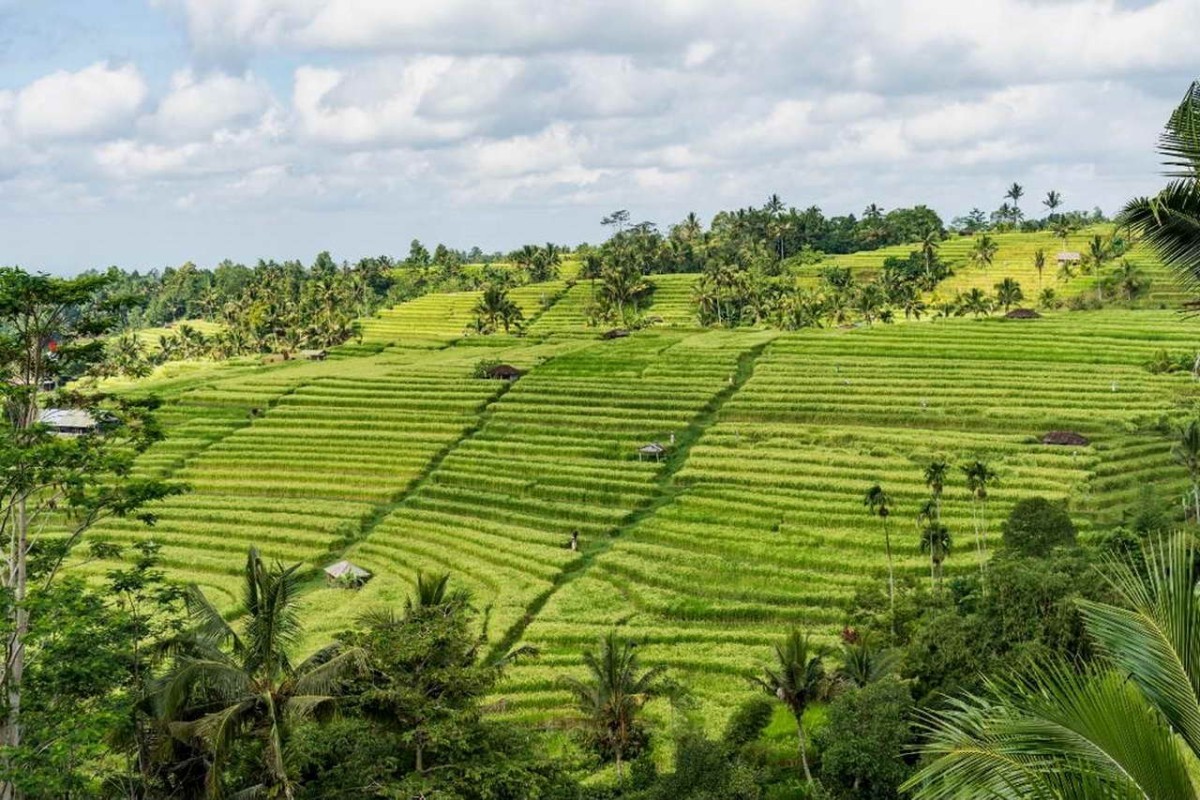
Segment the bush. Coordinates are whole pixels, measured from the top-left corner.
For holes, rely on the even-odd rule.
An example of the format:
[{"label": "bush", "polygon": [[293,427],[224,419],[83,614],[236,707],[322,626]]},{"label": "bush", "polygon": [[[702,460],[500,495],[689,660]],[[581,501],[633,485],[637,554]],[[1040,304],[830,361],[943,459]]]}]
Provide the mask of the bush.
[{"label": "bush", "polygon": [[723,737],[725,743],[732,747],[739,748],[757,740],[770,723],[774,712],[774,704],[766,695],[755,695],[742,703],[735,711],[728,722]]},{"label": "bush", "polygon": [[1015,504],[1008,518],[1002,525],[1002,540],[1005,547],[1016,553],[1026,556],[1045,556],[1056,546],[1073,546],[1076,542],[1077,531],[1063,503],[1050,501],[1041,497],[1022,499]]},{"label": "bush", "polygon": [[494,359],[481,359],[475,363],[472,373],[472,378],[482,379],[488,377],[489,370],[501,364],[501,361]]}]

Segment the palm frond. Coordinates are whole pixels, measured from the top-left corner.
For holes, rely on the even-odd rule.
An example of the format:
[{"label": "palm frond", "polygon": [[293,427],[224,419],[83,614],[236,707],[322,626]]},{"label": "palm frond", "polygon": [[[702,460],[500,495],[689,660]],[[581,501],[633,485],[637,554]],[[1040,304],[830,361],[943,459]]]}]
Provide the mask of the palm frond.
[{"label": "palm frond", "polygon": [[1182,178],[1200,178],[1200,80],[1192,83],[1180,104],[1173,112],[1159,140],[1159,151],[1163,156],[1168,176]]},{"label": "palm frond", "polygon": [[158,692],[160,710],[167,720],[175,719],[197,693],[221,702],[233,702],[246,696],[252,691],[247,674],[229,661],[221,658],[206,660],[185,658],[163,677]]},{"label": "palm frond", "polygon": [[299,694],[288,699],[283,709],[286,718],[291,722],[296,722],[315,719],[320,720],[328,720],[336,711],[336,698],[332,696]]},{"label": "palm frond", "polygon": [[366,651],[361,648],[350,648],[336,654],[328,654],[328,650],[321,652],[325,657],[318,663],[311,658],[296,669],[298,676],[295,683],[296,692],[301,695],[320,694],[334,694],[352,676],[364,673],[367,668],[367,660]]},{"label": "palm frond", "polygon": [[1136,198],[1130,201],[1119,214],[1118,223],[1127,228],[1153,249],[1172,272],[1179,283],[1189,290],[1200,288],[1200,182],[1192,179],[1173,181],[1156,196]]}]

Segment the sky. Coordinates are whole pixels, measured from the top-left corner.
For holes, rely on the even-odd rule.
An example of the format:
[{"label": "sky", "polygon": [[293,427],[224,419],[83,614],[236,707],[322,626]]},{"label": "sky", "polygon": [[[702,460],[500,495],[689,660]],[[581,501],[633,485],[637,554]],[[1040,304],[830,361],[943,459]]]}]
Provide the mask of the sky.
[{"label": "sky", "polygon": [[491,251],[543,240],[569,244],[603,239],[600,217],[618,208],[666,227],[693,210],[706,219],[722,209],[759,205],[773,192],[800,209],[816,204],[829,214],[858,213],[871,202],[889,208],[925,203],[949,219],[976,207],[995,209],[1013,180],[1026,186],[1026,215],[1037,215],[1046,190],[1061,191],[1069,208],[1116,210],[1131,196],[1154,192],[1161,183],[1154,144],[1162,125],[1200,70],[1194,36],[1200,29],[1200,0],[272,0],[0,0],[0,262],[61,275],[114,264],[133,269],[277,258],[404,256],[412,239]]}]

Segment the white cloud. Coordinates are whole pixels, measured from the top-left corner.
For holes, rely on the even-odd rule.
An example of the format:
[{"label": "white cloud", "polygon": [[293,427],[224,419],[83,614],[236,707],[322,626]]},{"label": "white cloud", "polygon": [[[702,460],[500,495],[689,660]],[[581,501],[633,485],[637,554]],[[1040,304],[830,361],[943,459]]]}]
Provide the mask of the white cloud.
[{"label": "white cloud", "polygon": [[199,77],[189,68],[173,74],[169,92],[159,103],[154,113],[141,121],[143,128],[154,137],[174,141],[189,141],[206,138],[217,131],[257,123],[271,106],[272,102],[269,90],[263,81],[248,73],[238,77],[220,73]]},{"label": "white cloud", "polygon": [[147,96],[147,86],[136,66],[129,64],[114,68],[107,62],[98,62],[76,72],[58,71],[32,82],[16,95],[15,124],[21,135],[27,139],[82,139],[103,137],[119,131],[129,124]]}]

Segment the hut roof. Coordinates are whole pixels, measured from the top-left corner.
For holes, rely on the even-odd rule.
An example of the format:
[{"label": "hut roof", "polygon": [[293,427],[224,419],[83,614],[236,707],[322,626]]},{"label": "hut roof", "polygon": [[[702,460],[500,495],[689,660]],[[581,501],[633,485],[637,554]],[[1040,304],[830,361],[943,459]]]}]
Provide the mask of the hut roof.
[{"label": "hut roof", "polygon": [[656,442],[651,442],[639,448],[639,452],[644,454],[655,455],[662,454],[666,452],[665,448],[660,444]]},{"label": "hut roof", "polygon": [[327,351],[323,349],[309,349],[300,351],[300,355],[304,358],[310,360],[324,360],[327,356]]},{"label": "hut roof", "polygon": [[371,577],[372,573],[358,566],[347,560],[342,560],[325,567],[324,572],[328,577],[338,579],[346,577],[358,579],[366,579]]},{"label": "hut roof", "polygon": [[1042,439],[1042,443],[1046,445],[1085,446],[1090,445],[1090,440],[1084,436],[1078,433],[1070,431],[1049,431]]},{"label": "hut roof", "polygon": [[631,334],[628,330],[619,328],[615,329],[612,329],[602,334],[602,338],[608,340],[627,337]]},{"label": "hut roof", "polygon": [[1038,312],[1032,309],[1020,308],[1016,308],[1006,313],[1005,317],[1011,319],[1034,319],[1042,317]]},{"label": "hut roof", "polygon": [[507,364],[498,364],[487,369],[486,373],[489,378],[504,379],[512,379],[520,377],[523,373],[514,366]]},{"label": "hut roof", "polygon": [[67,431],[94,430],[99,424],[95,417],[85,409],[57,408],[46,408],[39,413],[39,422],[46,425],[55,430]]},{"label": "hut roof", "polygon": [[1074,251],[1065,251],[1057,253],[1057,259],[1059,262],[1070,261],[1081,261],[1082,257],[1081,253]]}]

